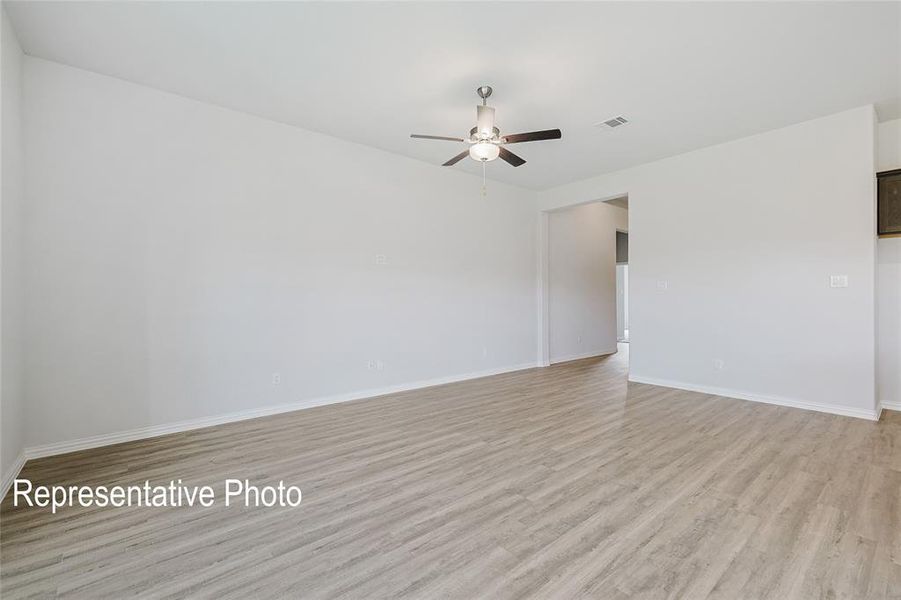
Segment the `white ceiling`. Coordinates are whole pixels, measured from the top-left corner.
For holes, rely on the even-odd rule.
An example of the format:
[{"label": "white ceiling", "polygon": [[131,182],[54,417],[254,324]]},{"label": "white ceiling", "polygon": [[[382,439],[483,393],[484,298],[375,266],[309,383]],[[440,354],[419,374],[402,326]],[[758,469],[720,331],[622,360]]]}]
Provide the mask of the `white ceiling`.
[{"label": "white ceiling", "polygon": [[[492,84],[499,126],[505,133],[560,127],[564,139],[510,146],[529,163],[516,169],[500,161],[487,165],[490,178],[532,188],[545,188],[873,102],[882,121],[901,116],[901,3],[729,3],[485,3],[99,2],[4,2],[26,53],[109,75],[439,164],[463,149],[453,143],[409,139],[410,132],[462,137],[474,125],[477,85]],[[595,123],[621,113],[633,122],[612,132],[593,127]],[[479,165],[468,159],[451,168],[480,173]]]}]

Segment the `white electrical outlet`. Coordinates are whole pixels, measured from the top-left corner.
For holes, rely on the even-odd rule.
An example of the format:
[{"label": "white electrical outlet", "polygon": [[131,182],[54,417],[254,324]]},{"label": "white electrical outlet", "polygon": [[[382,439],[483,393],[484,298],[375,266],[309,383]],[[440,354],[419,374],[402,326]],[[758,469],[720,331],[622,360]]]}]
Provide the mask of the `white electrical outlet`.
[{"label": "white electrical outlet", "polygon": [[713,365],[716,370],[723,370],[725,365],[724,360],[722,359],[714,359],[713,361]]},{"label": "white electrical outlet", "polygon": [[375,256],[375,264],[378,265],[386,265],[388,264],[388,260],[386,255],[382,254],[378,254],[376,255]]},{"label": "white electrical outlet", "polygon": [[580,344],[582,343],[582,336],[580,335],[578,336],[577,337],[577,343]]},{"label": "white electrical outlet", "polygon": [[482,356],[483,358],[487,358],[488,356],[488,349],[487,347],[483,347],[482,350]]},{"label": "white electrical outlet", "polygon": [[848,288],[848,275],[830,275],[830,287],[835,288]]},{"label": "white electrical outlet", "polygon": [[277,372],[272,374],[272,385],[280,385],[281,381],[280,373],[277,373]]},{"label": "white electrical outlet", "polygon": [[664,280],[658,280],[656,283],[657,290],[664,291],[668,289],[668,281]]}]

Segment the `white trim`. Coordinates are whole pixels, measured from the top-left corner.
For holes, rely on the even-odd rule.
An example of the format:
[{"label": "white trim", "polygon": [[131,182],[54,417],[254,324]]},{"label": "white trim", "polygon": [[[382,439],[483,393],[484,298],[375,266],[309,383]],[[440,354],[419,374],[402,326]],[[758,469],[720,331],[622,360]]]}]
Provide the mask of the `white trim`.
[{"label": "white trim", "polygon": [[516,365],[462,374],[379,388],[309,399],[291,403],[250,409],[216,416],[206,417],[106,434],[31,447],[24,449],[24,460],[50,456],[154,437],[289,412],[320,406],[380,396],[388,394],[430,387],[522,370],[537,367],[535,361]]},{"label": "white trim", "polygon": [[901,411],[901,402],[892,402],[882,401],[881,404],[882,409],[886,410]]},{"label": "white trim", "polygon": [[557,364],[577,360],[611,355],[617,352],[617,348],[612,350],[600,351],[593,351],[554,358],[550,360],[550,364]]},{"label": "white trim", "polygon": [[821,412],[876,421],[878,420],[879,414],[877,410],[869,410],[857,408],[822,404],[780,397],[759,395],[725,388],[720,388],[634,375],[630,373],[628,380],[632,382],[659,386],[715,395],[724,397]]},{"label": "white trim", "polygon": [[25,450],[18,455],[9,472],[3,476],[2,483],[0,483],[0,502],[4,499],[6,494],[21,471],[25,464],[26,460]]}]

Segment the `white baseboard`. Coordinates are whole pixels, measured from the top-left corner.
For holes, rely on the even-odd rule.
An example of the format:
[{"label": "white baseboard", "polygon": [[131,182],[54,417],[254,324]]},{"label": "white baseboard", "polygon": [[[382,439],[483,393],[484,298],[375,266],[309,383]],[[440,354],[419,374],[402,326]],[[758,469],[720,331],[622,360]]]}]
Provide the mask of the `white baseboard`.
[{"label": "white baseboard", "polygon": [[25,448],[24,459],[39,458],[154,437],[289,412],[325,405],[381,396],[388,394],[419,389],[517,371],[537,367],[536,361],[516,365],[390,386],[304,400],[297,402],[257,408],[208,417],[204,417],[171,423],[147,427]]},{"label": "white baseboard", "polygon": [[555,364],[577,360],[588,358],[591,358],[605,356],[613,354],[617,352],[616,347],[612,350],[594,351],[552,358],[549,364]]},{"label": "white baseboard", "polygon": [[[251,409],[208,417],[199,418],[48,444],[26,448],[17,458],[9,473],[4,474],[0,491],[1,500],[28,460],[176,433],[331,404],[380,396],[388,394],[419,389],[533,368],[540,366],[536,361],[516,365],[421,381],[316,398],[290,403]],[[876,411],[826,405],[744,393],[734,390],[697,385],[630,374],[629,381],[747,400],[873,420],[879,419]],[[607,352],[594,352],[555,359],[554,363],[613,354],[614,350]],[[882,402],[882,409],[901,411],[901,402]]]},{"label": "white baseboard", "polygon": [[2,481],[0,481],[0,501],[2,501],[14,481],[18,476],[25,464],[26,460],[25,452],[23,450],[17,457],[10,469],[8,473],[3,474]]},{"label": "white baseboard", "polygon": [[[743,400],[815,411],[876,421],[879,419],[879,411],[837,406],[803,401],[780,397],[759,395],[730,389],[699,385],[669,380],[634,375],[630,373],[629,382],[641,383],[702,393]],[[883,408],[890,408],[890,406],[884,403]]]}]

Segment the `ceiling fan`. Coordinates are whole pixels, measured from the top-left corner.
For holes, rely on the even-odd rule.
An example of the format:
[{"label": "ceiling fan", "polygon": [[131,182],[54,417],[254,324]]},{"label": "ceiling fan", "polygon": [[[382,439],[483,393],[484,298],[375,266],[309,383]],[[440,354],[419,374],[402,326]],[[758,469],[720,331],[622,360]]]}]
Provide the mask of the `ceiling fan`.
[{"label": "ceiling fan", "polygon": [[477,126],[471,129],[468,139],[453,137],[415,134],[411,134],[412,138],[441,140],[465,143],[470,144],[469,148],[445,162],[442,166],[452,166],[467,156],[483,163],[500,158],[514,167],[522,166],[527,161],[506,149],[503,145],[533,141],[560,139],[562,135],[560,129],[555,129],[505,135],[501,135],[499,129],[495,125],[495,108],[487,106],[487,100],[494,90],[489,86],[481,86],[476,90],[483,103],[477,107]]}]

